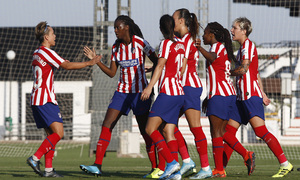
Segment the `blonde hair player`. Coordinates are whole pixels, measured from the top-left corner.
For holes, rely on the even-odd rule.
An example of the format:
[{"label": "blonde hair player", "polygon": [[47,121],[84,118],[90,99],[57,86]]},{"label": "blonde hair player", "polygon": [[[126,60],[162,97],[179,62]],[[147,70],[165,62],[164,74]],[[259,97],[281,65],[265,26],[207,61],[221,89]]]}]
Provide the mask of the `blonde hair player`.
[{"label": "blonde hair player", "polygon": [[[99,62],[102,56],[95,56],[92,60],[84,62],[71,62],[60,57],[56,52],[51,49],[55,44],[56,36],[52,27],[46,22],[40,22],[35,28],[35,34],[41,45],[34,51],[32,63],[32,68],[34,76],[34,81],[31,96],[31,107],[37,128],[44,128],[47,135],[46,139],[42,143],[34,155],[33,155],[27,159],[27,164],[31,166],[34,171],[41,176],[48,177],[62,177],[52,168],[52,162],[55,149],[55,146],[64,135],[63,122],[56,99],[53,86],[54,82],[54,70],[60,67],[68,70],[73,69],[80,69],[88,66],[92,66]],[[43,174],[40,169],[40,158],[44,155],[45,159],[45,171]]]},{"label": "blonde hair player", "polygon": [[[245,17],[241,17],[234,20],[231,30],[232,40],[237,41],[241,46],[238,52],[236,59],[237,59],[236,68],[230,71],[231,75],[236,77],[237,99],[237,103],[242,121],[243,125],[244,124],[250,123],[256,135],[265,141],[265,142],[273,153],[277,158],[280,164],[279,172],[271,177],[275,177],[273,178],[282,177],[286,175],[293,170],[293,166],[287,159],[277,139],[273,134],[269,132],[265,125],[264,115],[263,98],[266,96],[262,90],[262,86],[259,81],[260,79],[258,69],[258,60],[257,51],[255,45],[248,37],[252,31],[252,26],[251,21]],[[240,124],[236,122],[233,126],[235,129],[239,129]]]}]

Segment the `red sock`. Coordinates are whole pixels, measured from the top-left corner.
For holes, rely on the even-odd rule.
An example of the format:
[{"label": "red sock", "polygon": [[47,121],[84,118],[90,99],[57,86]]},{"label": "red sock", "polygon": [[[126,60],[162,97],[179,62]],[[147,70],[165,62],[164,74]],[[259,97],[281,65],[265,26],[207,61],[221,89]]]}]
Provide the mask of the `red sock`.
[{"label": "red sock", "polygon": [[55,146],[60,139],[61,139],[59,135],[56,133],[54,133],[46,137],[46,139],[44,140],[39,148],[34,155],[39,159],[50,150],[53,149],[55,149]]},{"label": "red sock", "polygon": [[[241,144],[238,140],[233,134],[226,131],[224,135],[223,136],[223,140],[233,149],[240,154],[243,158],[247,155],[247,151]],[[227,126],[229,126],[228,124]]]},{"label": "red sock", "polygon": [[185,140],[182,134],[176,126],[175,128],[174,135],[177,141],[178,146],[178,150],[181,156],[182,160],[189,158],[190,158],[186,144]]},{"label": "red sock", "polygon": [[178,162],[178,147],[177,140],[173,140],[171,141],[170,141],[167,143],[168,147],[169,148],[174,159]]},{"label": "red sock", "polygon": [[55,151],[55,149],[52,149],[46,153],[44,157],[45,159],[45,168],[52,168],[52,163]]},{"label": "red sock", "polygon": [[157,148],[157,152],[161,152],[162,157],[163,156],[167,163],[171,163],[174,159],[165,141],[163,137],[160,133],[159,131],[155,130],[150,136],[153,141],[154,141]]},{"label": "red sock", "polygon": [[207,140],[205,134],[204,135],[202,127],[194,127],[196,128],[191,128],[191,132],[192,132],[195,138],[195,142],[198,154],[199,154],[201,165],[201,167],[205,167],[209,166],[208,156],[207,151]]},{"label": "red sock", "polygon": [[95,164],[103,165],[102,164],[102,162],[107,148],[110,142],[111,138],[111,130],[108,128],[104,126],[102,126],[102,128],[98,143],[97,142],[96,157]]},{"label": "red sock", "polygon": [[146,146],[146,150],[148,155],[148,157],[151,163],[152,169],[156,168],[157,167],[157,163],[156,154],[154,142],[153,143],[152,139],[146,134],[141,135],[143,136]]},{"label": "red sock", "polygon": [[265,125],[261,126],[253,129],[256,135],[264,140],[273,153],[277,158],[279,162],[279,163],[283,163],[283,162],[287,161],[287,160],[279,143],[277,139],[273,134],[268,131]]},{"label": "red sock", "polygon": [[223,171],[223,148],[224,150],[223,142],[223,138],[221,137],[217,137],[219,138],[212,138],[213,152],[214,160],[215,164],[215,168],[219,171]]},{"label": "red sock", "polygon": [[156,153],[158,154],[158,158],[159,162],[158,164],[158,168],[163,171],[165,170],[166,162],[166,161],[163,157],[161,153],[161,152]]},{"label": "red sock", "polygon": [[[226,167],[232,154],[233,150],[227,143],[224,143],[223,161],[223,166]],[[227,132],[232,134],[232,135],[236,137],[236,135],[237,129],[230,125],[226,125],[225,129],[226,131]]]}]

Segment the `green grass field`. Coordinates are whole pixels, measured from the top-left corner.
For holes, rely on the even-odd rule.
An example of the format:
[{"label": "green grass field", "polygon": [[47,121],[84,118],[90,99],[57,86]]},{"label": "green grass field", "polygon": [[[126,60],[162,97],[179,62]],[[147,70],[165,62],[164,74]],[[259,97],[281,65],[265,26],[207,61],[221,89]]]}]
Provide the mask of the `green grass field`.
[{"label": "green grass field", "polygon": [[[150,169],[150,164],[147,158],[118,158],[116,152],[107,152],[107,156],[104,158],[103,167],[104,174],[97,179],[107,179],[111,180],[126,179],[141,179]],[[76,148],[64,150],[58,150],[57,155],[54,160],[53,165],[57,172],[64,175],[64,179],[78,179],[95,178],[97,177],[85,173],[80,170],[79,165],[82,164],[88,165],[94,163],[94,158],[88,158],[88,148],[87,144],[84,148],[82,157],[80,157],[81,148]],[[247,176],[247,170],[241,159],[231,159],[226,170],[227,174],[226,179],[272,179],[271,176],[277,172],[279,166],[277,160],[267,160],[256,158],[256,169],[251,176]],[[26,163],[26,157],[0,157],[0,179],[29,179],[42,178],[33,172],[33,171]],[[300,171],[295,170],[300,166],[300,160],[292,160],[291,162],[294,166],[294,171],[288,174],[285,178],[297,180],[300,179]],[[195,162],[197,162],[197,170],[199,170],[199,162],[194,158]],[[214,167],[213,160],[210,158],[211,167]],[[44,169],[43,165],[41,169]]]}]

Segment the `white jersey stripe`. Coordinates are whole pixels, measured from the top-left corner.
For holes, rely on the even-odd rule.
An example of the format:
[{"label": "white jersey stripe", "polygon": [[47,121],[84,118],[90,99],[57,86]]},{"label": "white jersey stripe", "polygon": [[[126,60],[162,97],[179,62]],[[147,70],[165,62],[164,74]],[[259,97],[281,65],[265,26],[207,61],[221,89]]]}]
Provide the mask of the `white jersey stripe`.
[{"label": "white jersey stripe", "polygon": [[190,33],[186,33],[182,38],[183,39],[177,38],[180,42],[184,43],[185,48],[185,57],[188,59],[185,71],[182,77],[181,76],[181,81],[183,86],[188,86],[196,88],[202,87],[202,84],[197,72],[199,57],[199,53],[197,49],[194,45],[194,42],[192,38]]},{"label": "white jersey stripe", "polygon": [[258,81],[253,81],[253,85],[255,90],[256,90],[259,95],[259,97],[263,97],[263,96],[258,84]]},{"label": "white jersey stripe", "polygon": [[226,90],[226,93],[227,91],[229,95],[232,95],[232,91],[228,85],[225,81],[222,81],[222,83]]},{"label": "white jersey stripe", "polygon": [[226,95],[222,89],[221,85],[218,83],[217,86],[218,84],[218,88],[220,92],[221,97],[222,96],[226,96]]},{"label": "white jersey stripe", "polygon": [[216,80],[216,76],[213,68],[211,66],[209,67],[210,77],[208,78],[211,78],[210,84],[211,82],[211,87],[210,91],[207,92],[209,93],[208,96],[211,94],[215,94],[216,92],[217,85]]}]

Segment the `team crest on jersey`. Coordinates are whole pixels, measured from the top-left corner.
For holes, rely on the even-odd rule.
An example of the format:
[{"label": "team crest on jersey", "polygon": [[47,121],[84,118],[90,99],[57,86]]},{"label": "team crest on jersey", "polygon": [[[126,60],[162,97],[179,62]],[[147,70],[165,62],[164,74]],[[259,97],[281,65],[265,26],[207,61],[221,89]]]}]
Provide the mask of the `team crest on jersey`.
[{"label": "team crest on jersey", "polygon": [[136,50],[135,47],[132,47],[131,50],[132,54],[134,54]]}]

